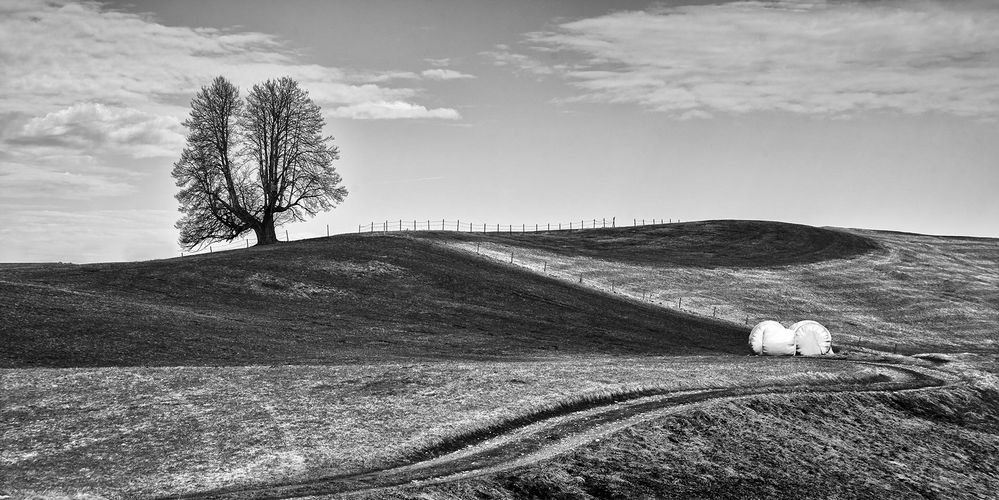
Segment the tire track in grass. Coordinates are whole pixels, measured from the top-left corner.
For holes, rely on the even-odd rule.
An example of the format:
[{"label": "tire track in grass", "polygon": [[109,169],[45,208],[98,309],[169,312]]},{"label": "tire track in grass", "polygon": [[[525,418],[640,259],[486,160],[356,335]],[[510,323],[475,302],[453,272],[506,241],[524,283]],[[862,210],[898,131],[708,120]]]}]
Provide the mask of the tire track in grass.
[{"label": "tire track in grass", "polygon": [[511,469],[536,463],[623,429],[691,405],[717,400],[730,400],[765,394],[898,392],[933,389],[954,383],[954,379],[936,370],[878,362],[845,361],[856,364],[874,366],[893,372],[893,376],[884,381],[848,384],[741,387],[699,389],[656,394],[640,393],[618,396],[610,400],[590,401],[530,415],[449,441],[433,448],[438,456],[403,465],[383,469],[247,488],[218,490],[160,497],[164,499],[207,500],[246,500],[281,499],[333,495],[353,496],[404,485],[428,485]]}]

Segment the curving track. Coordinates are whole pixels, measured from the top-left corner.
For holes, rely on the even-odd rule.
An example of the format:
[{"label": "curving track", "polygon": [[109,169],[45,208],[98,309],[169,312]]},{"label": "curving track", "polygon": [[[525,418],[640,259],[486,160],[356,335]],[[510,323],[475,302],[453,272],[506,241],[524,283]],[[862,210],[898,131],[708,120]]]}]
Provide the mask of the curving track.
[{"label": "curving track", "polygon": [[778,386],[690,390],[624,399],[581,410],[567,410],[561,414],[547,415],[493,435],[454,443],[450,452],[436,457],[386,469],[312,479],[308,481],[186,494],[162,498],[183,499],[218,499],[233,500],[256,499],[282,499],[321,495],[356,496],[375,490],[403,485],[432,484],[528,465],[600,438],[611,433],[689,405],[717,400],[728,400],[762,394],[809,392],[896,392],[933,389],[954,382],[946,374],[930,369],[879,362],[847,362],[875,366],[893,372],[890,380],[861,384],[836,384],[824,386]]}]

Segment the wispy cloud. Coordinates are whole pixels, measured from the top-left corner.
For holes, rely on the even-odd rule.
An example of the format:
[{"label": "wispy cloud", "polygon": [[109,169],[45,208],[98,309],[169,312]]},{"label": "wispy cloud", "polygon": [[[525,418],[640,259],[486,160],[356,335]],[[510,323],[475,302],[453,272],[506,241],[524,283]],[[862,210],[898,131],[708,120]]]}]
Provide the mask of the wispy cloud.
[{"label": "wispy cloud", "polygon": [[426,58],[423,60],[432,66],[437,67],[446,67],[450,65],[453,59],[449,58]]},{"label": "wispy cloud", "polygon": [[[401,100],[414,104],[421,90],[410,87],[386,86],[387,82],[412,78],[415,74],[403,71],[370,72],[331,67],[305,62],[294,49],[276,36],[257,32],[163,25],[146,16],[104,9],[100,4],[25,1],[0,7],[0,64],[5,70],[0,82],[0,105],[4,110],[32,117],[89,102],[136,109],[153,114],[174,116],[183,111],[191,96],[215,75],[224,74],[243,88],[267,78],[287,75],[297,78],[322,107],[362,105],[369,102]],[[408,111],[403,117],[386,114],[381,118],[412,118]],[[425,108],[430,119],[442,111]]]},{"label": "wispy cloud", "polygon": [[[71,260],[76,263],[146,259],[155,256],[165,256],[178,255],[174,232],[169,229],[176,218],[176,212],[167,210],[76,210],[72,211],[44,209],[14,213],[6,225],[0,226],[0,239],[11,243],[0,246],[0,262],[31,262],[64,261],[71,255]],[[119,243],[114,245],[108,245],[109,241]]]},{"label": "wispy cloud", "polygon": [[379,102],[368,102],[338,107],[331,112],[334,117],[370,120],[375,119],[382,119],[390,117],[399,118],[429,118],[455,120],[460,119],[460,114],[455,110],[444,108],[429,109],[423,106],[401,101],[383,101]]},{"label": "wispy cloud", "polygon": [[92,153],[98,150],[127,154],[134,157],[176,156],[184,144],[184,132],[180,120],[172,116],[160,116],[134,109],[89,102],[75,104],[69,107],[30,119],[22,128],[20,134],[10,139],[13,144],[32,144],[62,146]]},{"label": "wispy cloud", "polygon": [[0,200],[9,201],[17,200],[15,204],[7,208],[12,211],[23,209],[33,210],[39,205],[58,205],[60,201],[103,199],[130,194],[135,190],[129,182],[131,176],[115,170],[97,165],[93,157],[84,155],[64,155],[56,154],[46,155],[35,149],[39,154],[29,157],[23,154],[0,161]]},{"label": "wispy cloud", "polygon": [[470,79],[477,78],[473,75],[459,72],[455,70],[439,68],[435,68],[422,71],[421,75],[425,78],[432,80],[447,80]]},{"label": "wispy cloud", "polygon": [[480,55],[484,56],[492,60],[493,65],[500,67],[506,67],[518,72],[524,72],[539,76],[544,76],[556,74],[556,68],[545,64],[533,57],[525,54],[512,51],[509,45],[503,44],[497,44],[494,50],[480,52]]},{"label": "wispy cloud", "polygon": [[[999,3],[985,0],[937,1],[921,0],[894,1],[736,2],[714,5],[679,6],[617,13],[558,24],[553,29],[525,35],[523,50],[515,51],[503,46],[486,54],[497,64],[536,74],[556,74],[580,92],[566,100],[634,104],[682,118],[713,114],[771,111],[844,116],[871,110],[886,110],[904,113],[939,113],[988,118],[999,116]],[[558,55],[559,65],[547,65],[532,54]]]}]

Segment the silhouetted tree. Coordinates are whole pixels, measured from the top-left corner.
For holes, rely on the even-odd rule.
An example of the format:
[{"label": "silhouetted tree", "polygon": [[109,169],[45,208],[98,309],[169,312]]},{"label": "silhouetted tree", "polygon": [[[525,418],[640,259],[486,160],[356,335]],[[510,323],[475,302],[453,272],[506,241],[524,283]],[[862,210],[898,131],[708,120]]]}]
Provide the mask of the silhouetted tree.
[{"label": "silhouetted tree", "polygon": [[202,88],[192,101],[190,117],[183,123],[188,129],[187,144],[171,172],[181,192],[176,195],[183,215],[176,225],[180,232],[180,244],[188,250],[204,242],[234,239],[251,230],[255,232],[258,246],[276,243],[275,224],[299,221],[336,206],[348,195],[333,164],[339,157],[338,149],[332,144],[333,138],[321,135],[325,122],[318,107],[294,79],[285,77],[254,85],[245,102],[240,98],[238,88],[220,75],[208,86]]}]

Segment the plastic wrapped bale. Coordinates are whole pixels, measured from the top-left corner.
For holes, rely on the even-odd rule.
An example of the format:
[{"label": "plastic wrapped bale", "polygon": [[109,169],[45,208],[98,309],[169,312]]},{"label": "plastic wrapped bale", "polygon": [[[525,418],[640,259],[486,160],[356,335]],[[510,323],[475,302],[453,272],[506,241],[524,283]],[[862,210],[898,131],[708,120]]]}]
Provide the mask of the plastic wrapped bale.
[{"label": "plastic wrapped bale", "polygon": [[794,340],[796,347],[796,354],[804,356],[833,355],[831,335],[827,328],[815,321],[811,320],[802,320],[789,327],[794,333]]},{"label": "plastic wrapped bale", "polygon": [[794,340],[794,333],[776,321],[768,320],[759,323],[751,330],[749,337],[749,345],[753,352],[758,355],[770,355],[774,356],[785,355],[794,355],[796,351]]}]

